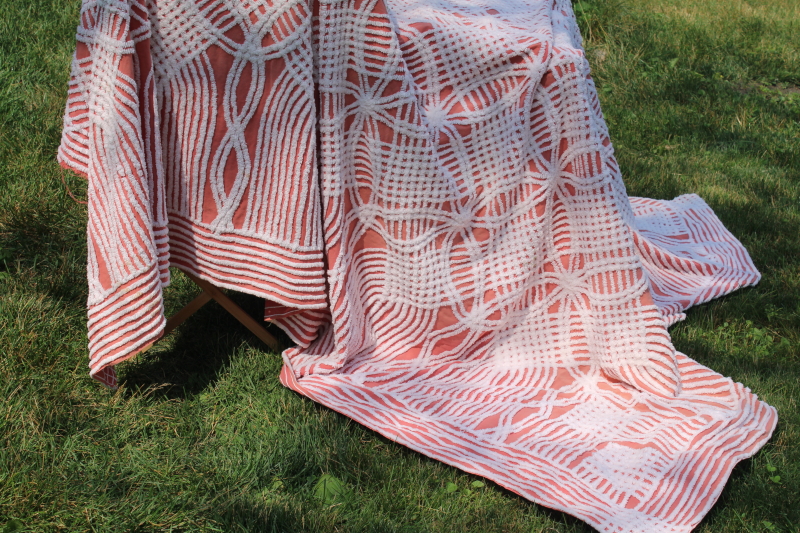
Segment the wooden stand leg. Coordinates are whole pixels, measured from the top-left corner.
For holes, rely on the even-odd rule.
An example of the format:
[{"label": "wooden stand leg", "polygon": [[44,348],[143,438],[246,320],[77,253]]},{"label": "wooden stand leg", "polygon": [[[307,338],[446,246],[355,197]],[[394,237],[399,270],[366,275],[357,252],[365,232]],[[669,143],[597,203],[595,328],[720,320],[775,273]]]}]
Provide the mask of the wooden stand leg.
[{"label": "wooden stand leg", "polygon": [[177,313],[168,319],[163,333],[162,337],[167,335],[183,322],[197,311],[204,305],[212,299],[210,295],[205,291],[204,291],[194,299]]},{"label": "wooden stand leg", "polygon": [[[272,349],[277,351],[281,351],[282,347],[275,337],[270,334],[265,328],[243,310],[224,293],[217,287],[206,281],[187,272],[184,272],[191,280],[203,289],[204,293],[206,293],[232,315],[249,330]],[[196,308],[198,309],[206,302],[203,302]],[[191,311],[186,316],[190,315],[195,311]],[[194,301],[189,304],[192,305]]]},{"label": "wooden stand leg", "polygon": [[[270,334],[265,328],[250,316],[217,287],[206,281],[199,278],[188,272],[184,272],[193,282],[203,289],[204,291],[178,312],[167,320],[162,337],[168,334],[212,299],[216,301],[250,331],[271,348],[277,351],[282,351],[282,347],[275,337]],[[151,343],[139,353],[146,351],[153,345]]]}]

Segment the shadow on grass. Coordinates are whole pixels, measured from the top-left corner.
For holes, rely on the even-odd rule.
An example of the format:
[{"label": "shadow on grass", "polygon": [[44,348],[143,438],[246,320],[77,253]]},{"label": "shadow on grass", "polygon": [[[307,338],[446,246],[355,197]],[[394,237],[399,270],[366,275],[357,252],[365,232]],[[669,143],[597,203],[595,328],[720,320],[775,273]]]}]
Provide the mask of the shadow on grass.
[{"label": "shadow on grass", "polygon": [[[245,344],[267,351],[271,350],[218,304],[212,300],[188,319],[166,338],[162,339],[148,351],[131,360],[120,377],[127,394],[140,394],[146,391],[152,396],[160,398],[189,398],[205,390],[229,364],[237,351]],[[260,322],[263,317],[264,299],[246,294],[228,291],[228,295],[251,316]],[[267,329],[276,337],[282,346],[289,347],[294,343],[280,328],[268,324]]]},{"label": "shadow on grass", "polygon": [[45,293],[54,298],[81,307],[85,306],[87,295],[86,268],[86,229],[85,208],[68,199],[61,183],[53,175],[51,184],[37,183],[32,179],[27,185],[0,193],[0,270],[23,282],[27,291]]},{"label": "shadow on grass", "polygon": [[288,533],[310,531],[304,524],[304,520],[289,508],[280,504],[266,505],[257,505],[244,502],[235,502],[224,508],[217,519],[227,530],[254,531],[269,533],[275,532]]}]

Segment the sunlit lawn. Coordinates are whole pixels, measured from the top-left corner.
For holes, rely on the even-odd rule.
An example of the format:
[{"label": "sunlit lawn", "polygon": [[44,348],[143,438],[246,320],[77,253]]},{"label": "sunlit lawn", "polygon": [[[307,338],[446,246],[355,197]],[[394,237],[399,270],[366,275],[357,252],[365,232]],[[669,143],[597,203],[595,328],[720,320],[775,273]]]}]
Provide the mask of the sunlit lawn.
[{"label": "sunlit lawn", "polygon": [[[278,381],[280,359],[213,303],[144,356],[121,367],[122,387],[114,394],[88,379],[85,322],[85,207],[70,200],[55,161],[79,2],[55,0],[0,0],[0,531],[165,531],[584,532],[592,530],[573,518],[532,504],[490,483],[480,487],[475,478],[403,448],[283,388]],[[690,192],[699,193],[750,251],[764,278],[759,285],[690,311],[687,320],[671,329],[676,347],[706,365],[741,382],[779,410],[780,422],[774,437],[757,456],[737,466],[722,496],[698,532],[800,532],[800,239],[800,3],[795,0],[628,0],[576,3],[612,138],[631,194],[663,199]],[[197,289],[179,275],[167,293],[171,312],[190,299]],[[314,488],[325,473],[343,482],[343,496],[330,504]],[[65,174],[66,184],[78,198],[86,193],[82,179]],[[260,301],[239,296],[240,302],[257,314]]]}]

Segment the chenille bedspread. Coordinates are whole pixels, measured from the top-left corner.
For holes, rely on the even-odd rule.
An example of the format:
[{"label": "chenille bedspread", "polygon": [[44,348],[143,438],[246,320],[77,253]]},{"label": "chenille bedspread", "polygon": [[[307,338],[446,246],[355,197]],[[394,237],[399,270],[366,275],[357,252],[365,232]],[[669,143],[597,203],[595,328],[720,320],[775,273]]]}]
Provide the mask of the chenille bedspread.
[{"label": "chenille bedspread", "polygon": [[698,196],[688,194],[669,201],[627,197],[568,0],[83,0],[59,157],[60,164],[88,177],[89,348],[91,376],[116,387],[115,365],[155,342],[164,328],[162,291],[173,265],[221,286],[266,298],[266,317],[284,329],[297,344],[283,353],[283,384],[414,450],[495,482],[537,503],[578,516],[602,532],[687,532],[693,528],[716,501],[735,463],[754,454],[771,436],[777,413],[747,389],[674,350],[667,329],[687,308],[760,280],[746,250]]}]

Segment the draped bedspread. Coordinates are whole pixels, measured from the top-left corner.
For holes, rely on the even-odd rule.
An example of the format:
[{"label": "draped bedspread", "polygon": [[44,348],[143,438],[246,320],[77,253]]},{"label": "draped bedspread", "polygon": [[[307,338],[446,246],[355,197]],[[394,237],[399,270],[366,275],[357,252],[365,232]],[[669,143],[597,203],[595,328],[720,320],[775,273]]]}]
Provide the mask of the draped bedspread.
[{"label": "draped bedspread", "polygon": [[757,282],[760,276],[745,250],[700,198],[690,194],[668,201],[627,197],[568,0],[172,0],[84,0],[58,161],[89,178],[89,327],[91,376],[116,387],[113,366],[153,343],[164,329],[162,294],[172,264],[219,285],[266,298],[266,315],[298,343],[284,352],[282,383],[415,450],[494,481],[531,500],[576,515],[602,531],[690,531],[714,503],[735,463],[757,452],[774,430],[777,412],[746,389],[674,350],[667,329],[688,307]]}]

